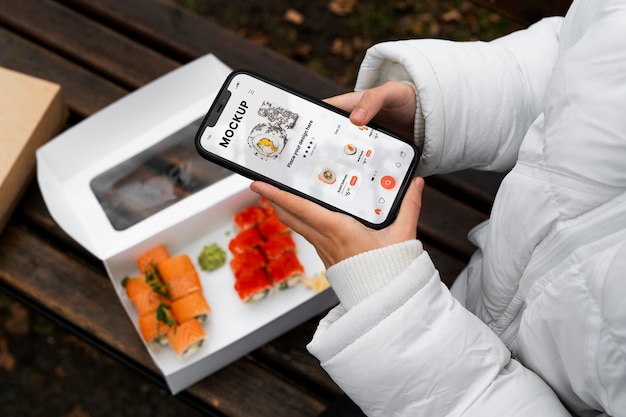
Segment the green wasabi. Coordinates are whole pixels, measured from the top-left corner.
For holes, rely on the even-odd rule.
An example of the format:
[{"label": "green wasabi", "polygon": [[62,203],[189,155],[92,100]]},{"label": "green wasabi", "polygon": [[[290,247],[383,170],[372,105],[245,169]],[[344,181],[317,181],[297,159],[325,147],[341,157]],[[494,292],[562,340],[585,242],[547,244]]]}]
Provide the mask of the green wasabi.
[{"label": "green wasabi", "polygon": [[201,252],[198,257],[198,262],[202,270],[207,271],[212,271],[222,266],[226,261],[227,254],[220,246],[213,242],[212,244],[205,246]]}]

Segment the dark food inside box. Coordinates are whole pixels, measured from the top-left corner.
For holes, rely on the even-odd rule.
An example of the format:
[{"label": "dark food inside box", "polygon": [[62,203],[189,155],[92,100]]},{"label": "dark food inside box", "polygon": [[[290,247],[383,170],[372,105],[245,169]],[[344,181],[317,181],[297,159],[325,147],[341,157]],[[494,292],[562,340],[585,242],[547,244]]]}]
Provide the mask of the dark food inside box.
[{"label": "dark food inside box", "polygon": [[196,120],[151,147],[97,176],[90,182],[91,188],[115,230],[124,230],[216,182],[233,173],[208,161],[198,155],[194,145],[194,138],[202,120]]}]

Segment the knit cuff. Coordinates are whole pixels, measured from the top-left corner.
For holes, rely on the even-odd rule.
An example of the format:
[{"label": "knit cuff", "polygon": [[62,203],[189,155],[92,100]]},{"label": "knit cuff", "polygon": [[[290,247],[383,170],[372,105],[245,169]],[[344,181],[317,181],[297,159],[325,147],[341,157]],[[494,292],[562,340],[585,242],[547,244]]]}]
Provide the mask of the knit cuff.
[{"label": "knit cuff", "polygon": [[327,272],[327,277],[342,306],[347,310],[377,291],[407,268],[423,251],[422,243],[418,240],[411,240],[366,252],[352,257],[330,267]]}]

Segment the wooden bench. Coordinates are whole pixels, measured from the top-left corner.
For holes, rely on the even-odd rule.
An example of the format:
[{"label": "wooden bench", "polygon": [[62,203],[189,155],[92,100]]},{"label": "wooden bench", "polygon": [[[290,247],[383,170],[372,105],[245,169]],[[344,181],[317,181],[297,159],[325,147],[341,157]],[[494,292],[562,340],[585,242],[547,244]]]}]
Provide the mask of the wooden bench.
[{"label": "wooden bench", "polygon": [[[169,2],[158,0],[22,0],[18,1],[0,0],[0,65],[61,84],[71,113],[68,128],[141,86],[201,55],[212,53],[233,68],[252,68],[318,97],[326,97],[345,91],[342,87],[269,50],[253,44]],[[57,226],[46,209],[36,182],[32,181],[7,227],[0,236],[0,289],[41,311],[160,384],[162,380],[116,296],[101,262],[78,245]],[[342,393],[305,348],[314,331],[318,317],[288,332],[176,396],[194,404],[210,415],[288,417],[315,416]],[[468,230],[486,218],[502,175],[466,172],[431,178],[425,191],[419,234],[440,269],[444,281],[450,285],[475,249],[466,238]],[[505,14],[517,13],[523,23],[534,18],[519,11],[507,12],[499,2],[483,1]],[[551,14],[544,9],[540,14]]]}]

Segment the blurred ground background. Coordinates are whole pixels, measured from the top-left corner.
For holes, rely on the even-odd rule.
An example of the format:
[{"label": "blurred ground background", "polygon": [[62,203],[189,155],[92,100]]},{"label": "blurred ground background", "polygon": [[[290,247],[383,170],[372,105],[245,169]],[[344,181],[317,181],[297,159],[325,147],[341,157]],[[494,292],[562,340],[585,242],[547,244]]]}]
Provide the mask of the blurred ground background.
[{"label": "blurred ground background", "polygon": [[257,43],[302,63],[311,69],[343,85],[353,86],[357,69],[367,47],[380,41],[423,37],[457,40],[490,40],[520,28],[517,24],[475,5],[467,0],[359,0],[231,1],[227,3],[221,0],[172,0]]},{"label": "blurred ground background", "polygon": [[[353,86],[358,66],[367,47],[379,41],[420,37],[430,37],[464,41],[473,40],[490,40],[519,28],[518,24],[461,0],[375,0],[301,0],[297,1],[277,0],[256,1],[244,0],[171,0],[188,8],[256,43],[274,50],[347,87]],[[0,417],[15,417],[55,416],[62,417],[137,416],[165,417],[186,415],[192,417],[202,415],[186,403],[172,399],[168,392],[149,380],[8,296],[0,292]]]}]

